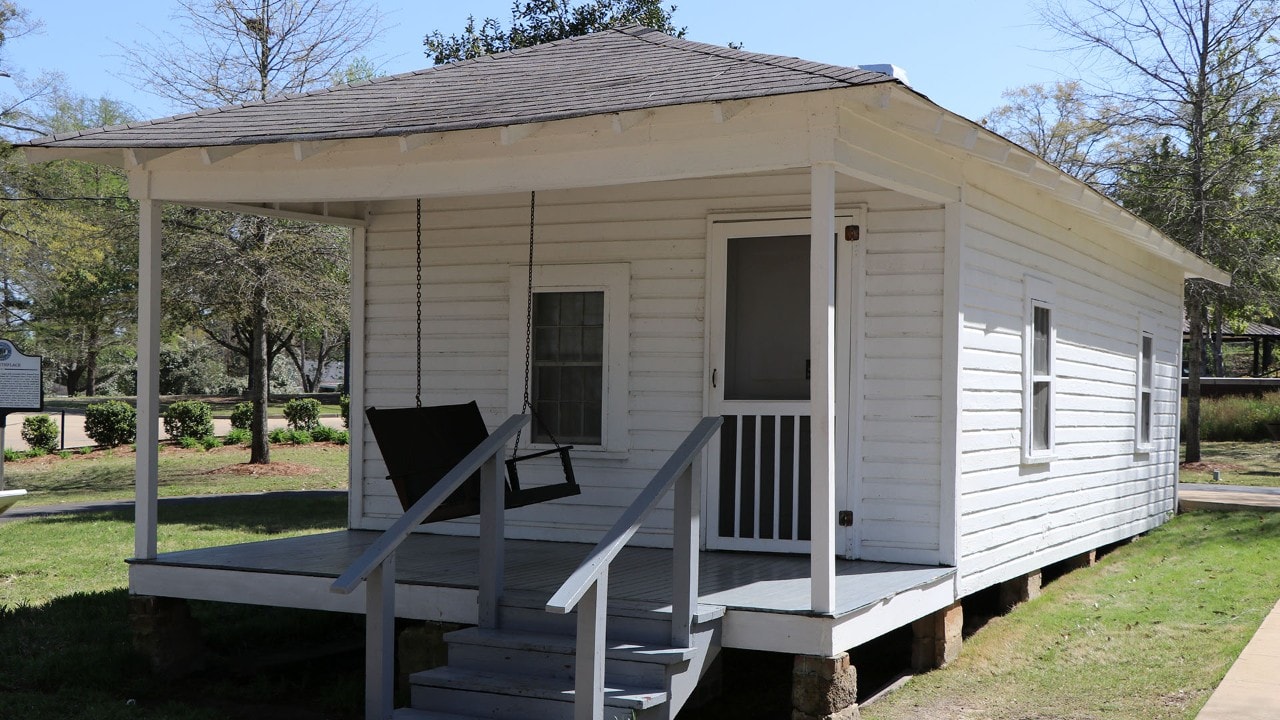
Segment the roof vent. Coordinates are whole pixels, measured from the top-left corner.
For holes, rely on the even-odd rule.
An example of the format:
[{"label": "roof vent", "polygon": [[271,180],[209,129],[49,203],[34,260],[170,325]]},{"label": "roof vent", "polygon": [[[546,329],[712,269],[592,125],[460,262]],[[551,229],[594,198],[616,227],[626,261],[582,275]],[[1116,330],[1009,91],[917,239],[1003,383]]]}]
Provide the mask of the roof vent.
[{"label": "roof vent", "polygon": [[878,72],[892,77],[900,81],[905,85],[910,86],[910,82],[906,70],[893,64],[867,64],[856,66],[861,69],[869,71]]}]

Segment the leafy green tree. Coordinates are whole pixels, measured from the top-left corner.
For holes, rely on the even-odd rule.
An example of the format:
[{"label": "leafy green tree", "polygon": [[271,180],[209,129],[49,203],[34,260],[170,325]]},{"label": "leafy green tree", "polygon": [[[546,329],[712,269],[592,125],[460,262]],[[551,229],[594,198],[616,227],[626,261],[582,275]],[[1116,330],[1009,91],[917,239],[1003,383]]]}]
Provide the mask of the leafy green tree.
[{"label": "leafy green tree", "polygon": [[[1076,44],[1113,84],[1102,92],[1119,111],[1114,120],[1144,139],[1115,196],[1190,250],[1223,267],[1240,272],[1235,284],[1267,289],[1275,282],[1254,275],[1274,274],[1276,206],[1273,201],[1274,149],[1277,143],[1277,80],[1280,73],[1280,46],[1274,40],[1280,25],[1280,2],[1272,0],[1056,0],[1042,9],[1047,23]],[[1185,294],[1190,335],[1186,461],[1200,460],[1200,393],[1204,332],[1210,308],[1217,308],[1219,314],[1242,301],[1207,283],[1189,280]],[[1257,295],[1245,301],[1270,303]]]},{"label": "leafy green tree", "polygon": [[[126,197],[127,182],[122,172],[92,164],[64,160],[30,166],[15,162],[3,164],[3,190],[12,201],[0,209],[0,269],[3,273],[5,325],[18,329],[53,368],[56,380],[66,385],[70,393],[96,394],[100,384],[126,369],[132,360],[130,347],[135,301],[136,267],[136,208]],[[122,122],[129,117],[119,102],[76,97],[59,90],[44,96],[24,112],[40,133],[53,133]]]},{"label": "leafy green tree", "polygon": [[676,28],[672,23],[672,16],[677,9],[675,4],[665,8],[660,0],[589,0],[575,4],[570,0],[515,0],[512,6],[510,26],[505,28],[498,19],[486,18],[477,26],[474,16],[470,16],[461,33],[446,36],[437,29],[424,38],[425,54],[437,65],[582,35],[622,25],[639,24],[681,37],[685,34],[685,28]]},{"label": "leafy green tree", "polygon": [[[249,359],[251,399],[254,405],[250,463],[269,463],[266,408],[272,362],[298,329],[311,326],[314,319],[346,304],[345,285],[338,301],[334,283],[346,280],[346,238],[336,229],[215,212],[176,209],[168,215],[174,232],[169,235],[165,261],[168,270],[183,279],[182,288],[168,283],[173,314],[202,328],[211,338]],[[278,94],[303,91],[328,84],[348,70],[362,48],[381,30],[381,17],[365,0],[190,0],[181,4],[181,33],[164,35],[129,49],[133,58],[132,71],[137,84],[185,109],[259,101]]]}]

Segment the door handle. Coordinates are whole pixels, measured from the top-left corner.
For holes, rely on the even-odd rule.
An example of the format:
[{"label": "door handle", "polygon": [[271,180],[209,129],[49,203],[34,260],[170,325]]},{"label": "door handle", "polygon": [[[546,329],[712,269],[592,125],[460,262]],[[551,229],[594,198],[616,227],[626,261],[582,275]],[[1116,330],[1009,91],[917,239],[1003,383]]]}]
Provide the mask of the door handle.
[{"label": "door handle", "polygon": [[717,369],[713,367],[711,375],[711,382],[713,389],[717,387]]}]

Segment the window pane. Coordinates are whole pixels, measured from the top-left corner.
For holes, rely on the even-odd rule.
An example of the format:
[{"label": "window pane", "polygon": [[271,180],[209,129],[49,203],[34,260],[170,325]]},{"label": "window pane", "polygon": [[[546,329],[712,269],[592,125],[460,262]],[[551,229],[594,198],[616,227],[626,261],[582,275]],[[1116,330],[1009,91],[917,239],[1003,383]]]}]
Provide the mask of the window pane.
[{"label": "window pane", "polygon": [[1033,449],[1040,450],[1049,450],[1049,419],[1051,399],[1050,384],[1042,381],[1034,383],[1033,390],[1032,414],[1033,428]]},{"label": "window pane", "polygon": [[1140,419],[1141,437],[1141,442],[1145,444],[1151,442],[1152,393],[1143,391],[1141,398],[1141,415]]},{"label": "window pane", "polygon": [[1141,382],[1143,388],[1151,389],[1153,382],[1153,341],[1152,337],[1144,335],[1142,339],[1142,377]]},{"label": "window pane", "polygon": [[1051,311],[1048,307],[1036,306],[1033,311],[1033,372],[1038,375],[1046,375],[1050,373],[1049,360],[1050,316]]},{"label": "window pane", "polygon": [[604,293],[600,291],[582,292],[537,292],[534,296],[534,338],[532,400],[539,416],[532,436],[535,442],[550,442],[552,438],[563,443],[602,444],[603,402],[603,319]]}]

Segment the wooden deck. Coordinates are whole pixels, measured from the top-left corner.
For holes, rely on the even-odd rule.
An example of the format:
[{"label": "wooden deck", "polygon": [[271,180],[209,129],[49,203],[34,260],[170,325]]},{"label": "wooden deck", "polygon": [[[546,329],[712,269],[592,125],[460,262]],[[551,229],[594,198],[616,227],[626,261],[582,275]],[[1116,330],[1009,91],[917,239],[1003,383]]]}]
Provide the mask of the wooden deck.
[{"label": "wooden deck", "polygon": [[[838,560],[837,564],[837,610],[828,616],[808,612],[809,559],[805,556],[733,552],[703,552],[700,563],[700,603],[726,607],[725,646],[816,654],[813,642],[829,645],[831,654],[863,642],[952,602],[954,568]],[[131,592],[144,594],[362,612],[363,592],[347,596],[330,594],[327,586],[380,535],[369,531],[341,531],[300,537],[162,554],[154,560],[131,563]],[[476,538],[421,534],[408,539],[397,554],[397,603],[405,616],[467,623],[475,622],[478,546]],[[506,541],[506,591],[548,599],[591,548],[585,544],[511,540]],[[611,569],[610,598],[620,602],[669,603],[671,590],[671,554],[668,549],[626,548]]]}]

